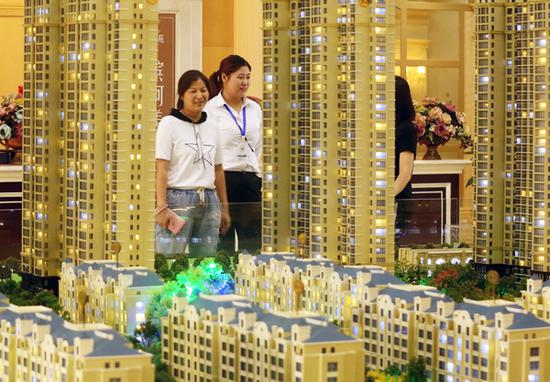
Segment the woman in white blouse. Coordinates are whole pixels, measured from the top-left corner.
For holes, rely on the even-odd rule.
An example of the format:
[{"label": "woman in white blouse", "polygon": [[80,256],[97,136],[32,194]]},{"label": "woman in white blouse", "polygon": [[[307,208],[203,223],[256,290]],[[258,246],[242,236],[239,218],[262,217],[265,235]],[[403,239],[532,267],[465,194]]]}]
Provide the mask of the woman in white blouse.
[{"label": "woman in white blouse", "polygon": [[156,197],[157,201],[156,218],[156,252],[171,257],[186,252],[186,248],[189,244],[189,252],[193,257],[214,256],[217,252],[218,232],[225,233],[230,225],[222,160],[222,151],[220,147],[218,129],[203,110],[209,98],[209,81],[201,71],[191,70],[184,73],[179,80],[177,109],[173,109],[170,115],[162,118],[158,126],[156,145]]},{"label": "woman in white blouse", "polygon": [[227,235],[221,237],[219,248],[230,254],[235,252],[234,230],[236,231],[240,250],[246,249],[250,253],[254,253],[261,248],[261,191],[262,181],[261,174],[262,152],[262,112],[259,104],[247,98],[246,94],[250,84],[251,66],[244,58],[236,55],[230,55],[222,60],[218,71],[214,72],[209,79],[213,97],[208,103],[205,108],[209,118],[218,129],[223,156],[223,161],[230,212],[233,224]]}]

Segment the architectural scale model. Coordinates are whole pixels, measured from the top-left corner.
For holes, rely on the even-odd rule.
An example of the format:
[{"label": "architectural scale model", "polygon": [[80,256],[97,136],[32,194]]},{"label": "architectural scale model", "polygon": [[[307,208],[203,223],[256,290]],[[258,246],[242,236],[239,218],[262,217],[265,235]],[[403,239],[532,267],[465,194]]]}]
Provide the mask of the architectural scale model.
[{"label": "architectural scale model", "polygon": [[[327,259],[297,259],[293,254],[285,253],[252,256],[241,254],[235,273],[235,293],[244,297],[265,309],[284,312],[295,310],[300,298],[299,309],[316,313],[328,320],[341,322],[343,328],[350,330],[352,319],[352,309],[358,306],[360,296],[368,286],[394,284],[404,284],[401,280],[377,266],[365,266],[359,267],[349,266],[343,267]],[[304,285],[304,295],[294,294],[294,280],[301,280]]]},{"label": "architectural scale model", "polygon": [[[550,323],[543,321],[512,302],[501,300],[475,301],[466,299],[461,303],[456,303],[432,287],[405,284],[380,269],[364,267],[341,267],[330,261],[311,259],[297,259],[290,254],[241,256],[236,273],[236,293],[265,308],[270,308],[284,312],[292,312],[295,308],[340,322],[344,332],[363,341],[366,354],[366,366],[375,369],[383,369],[395,364],[403,368],[412,357],[423,356],[434,381],[541,381],[550,380],[550,372],[544,363],[550,356]],[[298,280],[304,287],[302,293],[293,288]]]},{"label": "architectural scale model", "polygon": [[125,335],[132,335],[136,327],[146,321],[145,316],[147,305],[153,296],[161,292],[164,283],[158,275],[144,267],[119,267],[116,262],[108,260],[86,261],[77,266],[68,258],[62,264],[59,286],[59,301],[64,311],[69,313],[71,322],[78,323],[98,323],[107,324]]},{"label": "architectural scale model", "polygon": [[339,381],[360,382],[364,381],[364,354],[362,341],[341,333],[335,325],[306,313],[269,313],[251,304],[241,297],[234,295],[220,296],[201,296],[191,303],[184,298],[174,296],[172,308],[162,322],[163,360],[169,364],[171,373],[177,381],[212,380],[229,382],[240,381],[294,381],[298,382],[319,381],[335,382]]},{"label": "architectural scale model", "polygon": [[[157,6],[148,1],[117,1],[59,0],[45,1],[25,0],[25,96],[23,182],[22,272],[46,279],[57,276],[63,259],[70,258],[78,265],[81,261],[106,258],[116,260],[128,266],[144,266],[153,269],[154,239],[153,213],[155,192],[154,163],[156,112]],[[121,246],[118,260],[114,258],[114,243]]]},{"label": "architectural scale model", "polygon": [[393,1],[372,1],[360,6],[358,1],[349,0],[332,3],[275,0],[263,2],[264,34],[264,155],[263,246],[266,251],[300,250],[307,256],[333,256],[336,262],[355,264],[373,264],[392,267],[394,256],[393,142],[394,138],[394,6]]},{"label": "architectural scale model", "polygon": [[522,292],[521,301],[525,309],[531,312],[538,317],[547,321],[550,322],[550,280],[543,281],[542,279],[536,278],[527,279],[526,290]]},{"label": "architectural scale model", "polygon": [[550,231],[548,179],[550,173],[548,140],[550,135],[550,116],[548,112],[550,97],[550,62],[548,51],[550,12],[550,2],[542,0],[477,0],[475,4],[476,83],[476,124],[475,185],[474,228],[475,262],[483,266],[502,265],[516,273],[537,273],[547,277],[550,273]]},{"label": "architectural scale model", "polygon": [[408,264],[420,264],[432,269],[438,265],[447,264],[466,264],[473,260],[473,248],[413,248],[403,247],[398,249],[398,260]]},{"label": "architectural scale model", "polygon": [[[433,382],[550,382],[550,284],[543,279],[550,277],[550,112],[550,64],[548,54],[550,10],[549,0],[479,0],[467,2],[474,10],[475,49],[475,114],[474,249],[460,253],[401,251],[410,262],[468,261],[471,256],[482,271],[494,267],[503,273],[535,274],[517,303],[501,300],[455,302],[433,287],[406,284],[390,273],[394,264],[394,193],[396,0],[262,0],[264,137],[262,223],[263,255],[241,254],[235,272],[235,294],[218,296],[196,295],[194,287],[175,289],[161,297],[168,301],[176,292],[161,328],[161,358],[177,381],[221,381],[364,382],[366,368],[382,370],[395,365],[402,370],[415,358],[422,357]],[[124,337],[146,321],[147,303],[164,288],[162,280],[154,272],[155,151],[158,0],[25,0],[22,244],[23,278],[54,289],[59,276],[59,301],[72,323],[43,306],[16,307],[0,294],[0,382],[150,382],[156,378],[152,355],[134,349]],[[437,1],[421,1],[411,16],[417,22]],[[228,275],[210,293],[222,293],[233,285]],[[191,282],[209,280],[209,273],[194,273]],[[212,263],[212,273],[222,274],[222,266]],[[409,12],[403,0],[398,12]],[[466,12],[459,13],[463,27]],[[157,376],[165,372],[158,363]]]},{"label": "architectural scale model", "polygon": [[125,338],[108,326],[97,324],[78,325],[67,322],[48,308],[41,306],[26,306],[22,307],[8,304],[4,296],[0,295],[0,369],[0,380],[7,382],[25,382],[44,381],[67,382],[109,382],[122,381],[151,382],[154,378],[154,367],[151,361],[151,354],[133,349],[131,343]]}]

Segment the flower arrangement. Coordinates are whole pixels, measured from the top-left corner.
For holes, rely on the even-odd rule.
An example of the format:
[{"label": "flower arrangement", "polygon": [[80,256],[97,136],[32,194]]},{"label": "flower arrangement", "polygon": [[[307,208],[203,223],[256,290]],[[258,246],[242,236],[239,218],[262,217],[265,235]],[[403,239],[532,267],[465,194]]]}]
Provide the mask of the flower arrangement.
[{"label": "flower arrangement", "polygon": [[22,140],[23,105],[23,90],[21,85],[18,90],[18,94],[14,96],[1,97],[3,98],[0,102],[0,141],[4,146],[16,149],[21,148]]},{"label": "flower arrangement", "polygon": [[459,141],[461,148],[473,147],[473,141],[471,136],[466,130],[464,123],[465,119],[463,113],[456,111],[456,106],[450,102],[444,103],[434,98],[425,97],[420,103],[414,102],[416,114],[414,124],[416,128],[418,143],[426,145],[443,145],[453,138]]}]

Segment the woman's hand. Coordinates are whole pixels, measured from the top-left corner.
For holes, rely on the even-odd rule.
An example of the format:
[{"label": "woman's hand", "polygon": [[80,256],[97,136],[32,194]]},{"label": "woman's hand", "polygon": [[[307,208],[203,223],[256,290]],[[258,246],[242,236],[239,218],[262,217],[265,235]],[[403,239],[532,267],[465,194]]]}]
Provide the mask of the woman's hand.
[{"label": "woman's hand", "polygon": [[225,235],[229,229],[231,225],[231,220],[229,212],[227,208],[223,208],[221,212],[220,231],[220,235]]},{"label": "woman's hand", "polygon": [[254,96],[247,96],[245,97],[255,102],[261,106],[263,101],[260,97]]},{"label": "woman's hand", "polygon": [[171,217],[170,210],[166,207],[164,210],[158,213],[155,217],[155,223],[164,228],[167,229],[171,223]]}]

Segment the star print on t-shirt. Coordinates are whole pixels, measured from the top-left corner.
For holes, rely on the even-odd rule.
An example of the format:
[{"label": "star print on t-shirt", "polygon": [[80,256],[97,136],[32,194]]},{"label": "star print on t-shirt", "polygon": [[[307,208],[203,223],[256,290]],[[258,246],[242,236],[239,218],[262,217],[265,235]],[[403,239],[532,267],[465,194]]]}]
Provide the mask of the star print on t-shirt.
[{"label": "star print on t-shirt", "polygon": [[211,157],[211,153],[215,148],[215,146],[207,144],[202,145],[202,150],[199,149],[199,144],[195,143],[185,143],[185,145],[189,147],[196,152],[195,158],[192,164],[196,164],[202,162],[204,168],[206,168],[206,164],[213,166],[213,161]]}]

